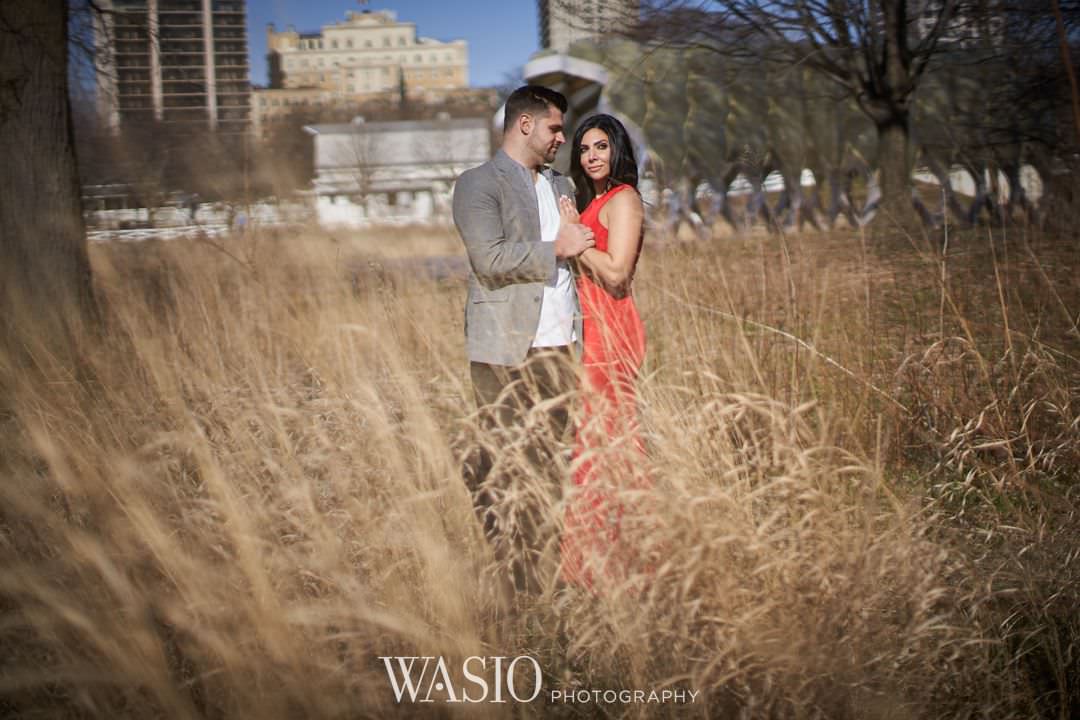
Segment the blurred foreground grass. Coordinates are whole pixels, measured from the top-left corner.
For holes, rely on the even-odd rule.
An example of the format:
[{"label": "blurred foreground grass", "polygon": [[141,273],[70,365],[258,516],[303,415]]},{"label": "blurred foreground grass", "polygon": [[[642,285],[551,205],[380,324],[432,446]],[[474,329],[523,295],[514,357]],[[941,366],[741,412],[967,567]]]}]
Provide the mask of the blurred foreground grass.
[{"label": "blurred foreground grass", "polygon": [[[103,335],[85,334],[74,364],[37,345],[28,317],[24,356],[0,358],[0,611],[0,715],[26,717],[308,717],[465,716],[841,718],[1074,717],[1080,712],[1080,474],[1080,295],[1076,241],[995,229],[954,236],[944,259],[927,238],[867,239],[853,233],[737,237],[711,243],[647,241],[635,287],[649,333],[649,354],[640,392],[654,486],[625,521],[640,550],[628,581],[595,597],[582,592],[521,599],[511,613],[500,611],[481,580],[494,561],[477,528],[458,470],[474,431],[461,324],[465,290],[459,258],[426,266],[416,258],[461,255],[452,228],[257,235],[214,246],[199,242],[93,247],[94,270],[105,306]],[[531,704],[397,704],[379,657],[395,655],[533,657],[543,667],[545,694]],[[668,689],[700,690],[694,704],[551,704],[545,692],[555,689]]]}]

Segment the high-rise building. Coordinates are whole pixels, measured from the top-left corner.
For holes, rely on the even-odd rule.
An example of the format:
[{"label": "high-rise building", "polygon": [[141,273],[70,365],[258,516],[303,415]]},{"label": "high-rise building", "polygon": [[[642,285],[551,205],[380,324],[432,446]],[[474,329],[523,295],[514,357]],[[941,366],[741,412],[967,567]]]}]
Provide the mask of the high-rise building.
[{"label": "high-rise building", "polygon": [[[937,51],[963,50],[982,45],[998,45],[1004,40],[1005,22],[1003,3],[998,0],[985,0],[977,4],[953,3],[946,0],[924,0],[918,7],[908,11],[906,17],[908,40],[914,48],[927,39],[933,32],[937,31]],[[869,16],[869,30],[879,34],[884,32],[886,22],[883,7],[875,4]]]},{"label": "high-rise building", "polygon": [[[976,7],[959,7],[946,21],[940,31],[939,44],[967,48],[985,44],[998,45],[1004,40],[1005,20],[1000,1],[989,0]],[[944,9],[945,0],[929,0],[913,18],[915,25],[915,38],[920,41],[927,37],[935,28]]]},{"label": "high-rise building", "polygon": [[96,42],[99,109],[114,129],[128,122],[155,121],[194,128],[207,127],[223,132],[244,132],[247,128],[250,106],[245,0],[104,0],[104,10],[96,28]]},{"label": "high-rise building", "polygon": [[541,49],[552,49],[565,54],[573,43],[583,40],[596,40],[633,26],[638,17],[639,7],[637,0],[537,0]]}]

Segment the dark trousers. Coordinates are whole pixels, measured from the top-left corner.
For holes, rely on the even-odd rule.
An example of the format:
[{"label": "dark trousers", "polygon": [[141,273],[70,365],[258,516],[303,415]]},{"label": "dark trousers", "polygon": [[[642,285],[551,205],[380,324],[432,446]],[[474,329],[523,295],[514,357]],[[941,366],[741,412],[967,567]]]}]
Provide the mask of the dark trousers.
[{"label": "dark trousers", "polygon": [[517,592],[540,593],[558,564],[558,536],[553,508],[561,496],[571,439],[570,404],[578,383],[571,350],[564,347],[532,349],[523,365],[510,367],[471,362],[470,372],[479,413],[479,447],[466,464],[465,478],[486,538],[492,543],[499,565],[507,572],[501,580],[510,580]]}]

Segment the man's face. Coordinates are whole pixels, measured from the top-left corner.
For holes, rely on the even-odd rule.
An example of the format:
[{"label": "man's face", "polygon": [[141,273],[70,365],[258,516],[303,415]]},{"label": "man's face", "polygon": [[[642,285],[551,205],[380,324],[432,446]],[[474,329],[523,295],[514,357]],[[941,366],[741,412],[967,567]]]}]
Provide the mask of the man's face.
[{"label": "man's face", "polygon": [[554,161],[558,149],[566,140],[563,130],[563,112],[555,107],[549,106],[546,114],[532,116],[531,131],[529,135],[529,146],[539,160],[543,163],[550,163]]}]

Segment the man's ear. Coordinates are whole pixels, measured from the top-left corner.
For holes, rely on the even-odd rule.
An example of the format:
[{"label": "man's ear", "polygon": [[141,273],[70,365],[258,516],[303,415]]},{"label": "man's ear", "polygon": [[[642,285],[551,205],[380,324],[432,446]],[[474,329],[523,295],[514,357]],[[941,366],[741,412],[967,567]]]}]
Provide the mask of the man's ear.
[{"label": "man's ear", "polygon": [[534,118],[529,113],[522,113],[518,119],[518,126],[521,133],[526,136],[530,134],[534,125]]}]

